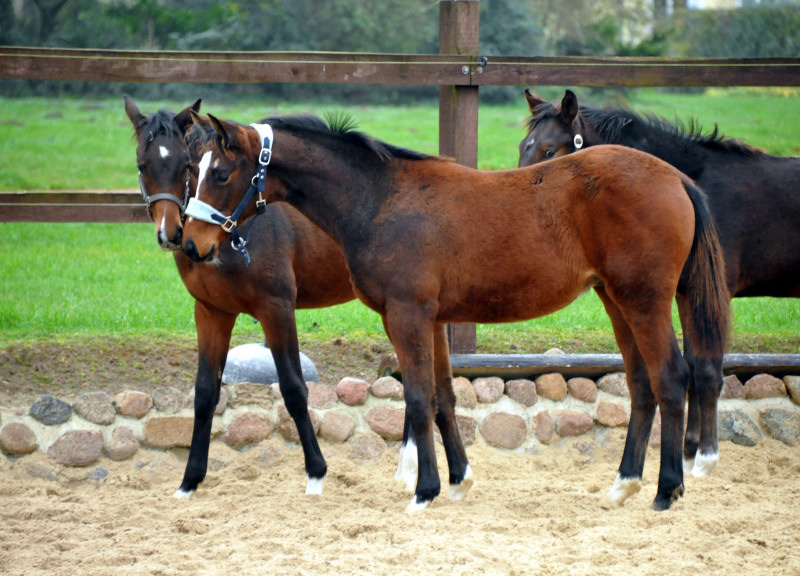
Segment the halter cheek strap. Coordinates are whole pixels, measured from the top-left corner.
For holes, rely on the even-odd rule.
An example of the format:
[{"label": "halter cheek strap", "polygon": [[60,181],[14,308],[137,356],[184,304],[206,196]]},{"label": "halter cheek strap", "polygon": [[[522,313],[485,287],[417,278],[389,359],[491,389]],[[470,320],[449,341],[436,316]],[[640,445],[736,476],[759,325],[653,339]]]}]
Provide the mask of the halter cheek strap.
[{"label": "halter cheek strap", "polygon": [[224,232],[231,234],[231,244],[234,250],[240,253],[245,261],[245,265],[249,267],[250,259],[247,244],[250,232],[255,221],[255,216],[244,238],[240,235],[237,227],[238,220],[248,204],[257,193],[259,198],[256,202],[257,211],[256,216],[263,214],[266,209],[266,202],[263,198],[266,182],[267,168],[271,160],[273,140],[273,132],[270,124],[252,124],[251,126],[258,132],[263,148],[259,151],[258,167],[255,175],[252,179],[250,187],[231,215],[226,216],[212,206],[195,197],[190,198],[186,210],[186,215],[208,223],[220,225]]},{"label": "halter cheek strap", "polygon": [[144,185],[141,174],[139,174],[139,181],[140,191],[151,219],[153,218],[151,205],[154,203],[161,200],[165,200],[173,202],[178,205],[182,220],[184,217],[188,199],[189,199],[189,178],[187,172],[187,177],[185,185],[183,202],[181,202],[177,197],[170,193],[161,193],[153,195],[148,194]]}]

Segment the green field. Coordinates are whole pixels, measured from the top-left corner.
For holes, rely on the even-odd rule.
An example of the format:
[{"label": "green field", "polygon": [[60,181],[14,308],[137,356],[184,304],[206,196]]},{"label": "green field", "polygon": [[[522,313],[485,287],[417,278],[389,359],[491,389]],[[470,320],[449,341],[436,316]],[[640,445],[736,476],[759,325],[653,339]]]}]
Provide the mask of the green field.
[{"label": "green field", "polygon": [[[150,224],[48,224],[2,224],[2,248],[0,252],[0,342],[110,335],[190,335],[194,332],[192,300],[181,283],[170,254],[159,251]],[[136,187],[135,147],[130,123],[125,115],[122,99],[91,101],[60,99],[0,99],[0,153],[3,157],[0,190],[111,189]],[[630,96],[630,105],[641,111],[653,111],[670,119],[695,117],[707,131],[717,122],[722,132],[780,155],[800,155],[796,137],[800,123],[800,100],[795,93],[772,90],[716,90],[701,94],[677,94],[643,89]],[[589,294],[559,313],[532,322],[478,327],[479,351],[539,352],[554,345],[575,352],[615,351],[609,323],[596,297]],[[327,105],[317,109],[309,105],[245,102],[234,105],[206,100],[202,111],[244,122],[253,122],[267,115],[294,112],[351,112],[360,129],[389,142],[433,154],[438,149],[438,109],[436,104],[402,107]],[[743,351],[800,352],[800,300],[744,299],[734,301],[736,335],[732,349]],[[518,106],[480,106],[479,168],[490,170],[514,168],[527,111],[521,88]],[[328,309],[298,312],[299,332],[305,338],[350,338],[383,333],[378,316],[357,302]],[[261,336],[249,318],[240,318],[235,333],[245,338]],[[145,114],[162,107],[179,109],[190,102],[137,102]],[[589,100],[592,93],[580,91],[580,101],[603,105],[604,99]],[[557,90],[541,90],[546,97],[561,96]]]}]

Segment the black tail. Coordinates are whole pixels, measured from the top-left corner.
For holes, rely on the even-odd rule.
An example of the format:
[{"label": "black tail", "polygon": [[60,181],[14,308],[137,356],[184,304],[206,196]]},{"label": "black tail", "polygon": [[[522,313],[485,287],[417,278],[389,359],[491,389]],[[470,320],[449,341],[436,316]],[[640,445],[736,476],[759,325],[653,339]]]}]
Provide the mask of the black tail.
[{"label": "black tail", "polygon": [[689,325],[683,327],[687,332],[696,355],[702,357],[722,357],[726,347],[730,328],[730,296],[727,288],[724,258],[714,220],[709,210],[705,194],[695,185],[686,179],[684,187],[693,205],[695,213],[695,234],[691,251],[683,270],[679,291],[686,295],[691,317]]}]

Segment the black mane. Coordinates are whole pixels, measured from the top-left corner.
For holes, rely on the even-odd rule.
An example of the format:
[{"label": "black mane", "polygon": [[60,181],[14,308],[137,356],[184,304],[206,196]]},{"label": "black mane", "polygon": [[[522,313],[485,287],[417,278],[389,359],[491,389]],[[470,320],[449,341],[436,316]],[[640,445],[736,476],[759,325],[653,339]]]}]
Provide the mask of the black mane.
[{"label": "black mane", "polygon": [[[607,144],[623,143],[623,130],[627,128],[631,130],[637,128],[644,132],[652,133],[654,139],[661,138],[672,140],[677,139],[691,145],[705,147],[712,150],[742,154],[748,156],[764,155],[763,151],[738,140],[725,138],[719,131],[717,126],[709,133],[704,134],[700,125],[695,119],[691,119],[688,124],[676,119],[675,124],[655,114],[641,115],[630,110],[619,108],[611,108],[607,109],[581,106],[579,115]],[[537,107],[536,112],[529,121],[528,127],[531,131],[538,123],[552,116],[555,112],[556,104],[548,102]]]},{"label": "black mane", "polygon": [[312,115],[299,115],[265,118],[260,122],[270,124],[273,128],[305,133],[312,135],[329,136],[355,146],[363,148],[375,154],[382,160],[398,159],[417,160],[435,158],[433,156],[383,142],[355,129],[355,122],[349,114],[330,114],[324,120]]},{"label": "black mane", "polygon": [[171,136],[176,136],[182,139],[182,134],[175,121],[176,114],[171,111],[162,109],[147,117],[139,132],[146,135],[149,134],[149,142],[157,135]]}]

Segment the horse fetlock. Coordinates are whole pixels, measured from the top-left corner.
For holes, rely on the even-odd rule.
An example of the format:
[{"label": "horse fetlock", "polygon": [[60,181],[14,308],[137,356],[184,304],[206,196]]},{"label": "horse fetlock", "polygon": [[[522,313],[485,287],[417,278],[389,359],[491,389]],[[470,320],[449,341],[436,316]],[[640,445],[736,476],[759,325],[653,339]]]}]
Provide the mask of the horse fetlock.
[{"label": "horse fetlock", "polygon": [[625,500],[639,492],[642,486],[641,478],[637,477],[629,478],[624,478],[619,474],[617,474],[614,483],[606,495],[601,502],[601,506],[605,508],[614,508],[622,506]]},{"label": "horse fetlock", "polygon": [[470,490],[474,482],[472,470],[470,465],[467,465],[463,479],[459,482],[455,483],[451,483],[449,495],[450,499],[458,501],[463,500],[464,498]]}]

